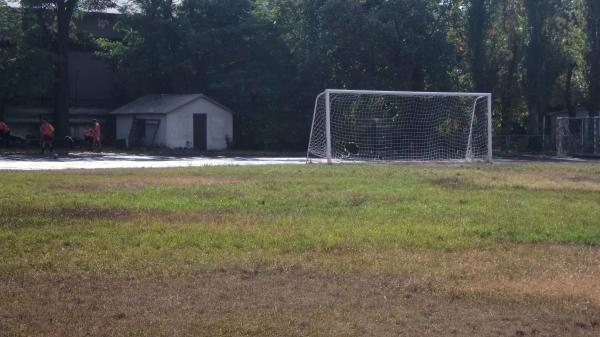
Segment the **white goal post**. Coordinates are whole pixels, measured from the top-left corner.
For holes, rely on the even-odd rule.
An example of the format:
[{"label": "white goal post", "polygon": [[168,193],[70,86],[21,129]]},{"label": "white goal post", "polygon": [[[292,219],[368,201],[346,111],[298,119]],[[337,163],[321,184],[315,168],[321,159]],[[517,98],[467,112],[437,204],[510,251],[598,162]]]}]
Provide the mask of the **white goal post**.
[{"label": "white goal post", "polygon": [[490,93],[422,92],[348,90],[327,89],[316,97],[306,161],[316,158],[326,159],[328,163],[345,160],[358,161],[485,161],[492,162],[492,97]]}]

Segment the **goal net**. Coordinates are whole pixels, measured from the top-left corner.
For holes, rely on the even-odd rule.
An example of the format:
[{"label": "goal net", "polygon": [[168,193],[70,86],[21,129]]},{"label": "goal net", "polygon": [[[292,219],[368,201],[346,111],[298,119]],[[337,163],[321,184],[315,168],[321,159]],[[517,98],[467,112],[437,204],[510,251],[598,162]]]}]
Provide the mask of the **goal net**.
[{"label": "goal net", "polygon": [[327,90],[317,96],[315,105],[307,156],[307,160],[314,158],[325,158],[328,162],[344,160],[373,161],[455,161],[492,160],[491,117],[491,94],[469,93],[399,92],[346,90]]}]

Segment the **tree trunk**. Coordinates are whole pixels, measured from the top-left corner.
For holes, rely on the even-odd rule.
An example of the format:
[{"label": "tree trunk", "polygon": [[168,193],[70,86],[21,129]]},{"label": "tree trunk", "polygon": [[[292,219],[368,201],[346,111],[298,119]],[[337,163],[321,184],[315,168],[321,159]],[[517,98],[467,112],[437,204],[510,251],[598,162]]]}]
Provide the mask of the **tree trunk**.
[{"label": "tree trunk", "polygon": [[506,76],[505,85],[509,87],[507,87],[502,94],[500,98],[501,102],[501,109],[502,127],[503,133],[508,134],[512,133],[514,124],[514,118],[513,113],[514,105],[513,103],[516,99],[512,96],[516,94],[512,89],[512,81],[514,81],[514,75],[509,72]]},{"label": "tree trunk", "polygon": [[487,21],[487,10],[484,0],[472,0],[469,13],[468,32],[468,37],[467,41],[469,46],[470,53],[470,59],[471,73],[474,87],[473,89],[477,92],[482,92],[490,89],[486,87],[485,71],[486,67],[485,59],[484,40],[485,28]]},{"label": "tree trunk", "polygon": [[411,90],[416,91],[424,91],[425,89],[425,75],[423,67],[423,65],[419,63],[412,65],[411,78]]},{"label": "tree trunk", "polygon": [[56,76],[56,83],[55,112],[56,135],[59,140],[69,135],[69,100],[70,96],[69,75],[69,35],[70,25],[73,9],[73,4],[59,0],[57,4],[57,47]]},{"label": "tree trunk", "polygon": [[517,90],[515,90],[516,76],[518,69],[520,57],[519,45],[517,38],[513,36],[512,39],[512,56],[508,64],[503,86],[501,99],[502,113],[501,111],[502,119],[502,126],[505,133],[509,134],[513,131],[514,121],[514,113],[513,109],[515,109],[514,103],[519,98],[515,98],[518,94]]},{"label": "tree trunk", "polygon": [[588,53],[589,67],[590,71],[589,76],[588,101],[590,113],[600,116],[600,3],[596,0],[588,0],[587,13],[588,24],[587,33],[590,48]]},{"label": "tree trunk", "polygon": [[511,134],[513,131],[517,106],[521,95],[518,83],[519,66],[523,55],[523,49],[522,38],[514,23],[518,15],[518,11],[514,3],[504,2],[502,7],[503,19],[503,31],[509,40],[509,49],[511,54],[503,79],[503,83],[499,89],[501,93],[501,105],[502,129],[505,134]]},{"label": "tree trunk", "polygon": [[549,14],[544,10],[542,2],[548,0],[526,0],[526,10],[528,22],[531,28],[529,45],[527,46],[526,69],[526,77],[525,86],[527,94],[528,116],[527,122],[529,138],[529,146],[531,150],[538,149],[540,144],[541,124],[541,116],[545,106],[548,94],[545,90],[544,84],[545,78],[545,69],[544,38],[543,22]]},{"label": "tree trunk", "polygon": [[569,117],[576,117],[576,108],[573,103],[572,94],[572,82],[575,65],[569,65],[568,69],[567,70],[565,81],[565,105],[569,115]]},{"label": "tree trunk", "polygon": [[528,132],[530,136],[532,136],[530,144],[533,146],[535,146],[539,143],[534,139],[541,134],[541,120],[542,110],[541,105],[537,102],[533,102],[535,103],[529,105],[529,111],[527,123],[528,125]]}]

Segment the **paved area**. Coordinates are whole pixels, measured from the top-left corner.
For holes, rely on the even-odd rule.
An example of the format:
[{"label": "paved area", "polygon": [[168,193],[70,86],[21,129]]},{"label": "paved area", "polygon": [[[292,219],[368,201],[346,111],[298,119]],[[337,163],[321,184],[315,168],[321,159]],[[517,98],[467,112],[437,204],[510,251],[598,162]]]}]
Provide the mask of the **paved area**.
[{"label": "paved area", "polygon": [[102,153],[80,152],[67,155],[61,155],[57,157],[25,154],[0,154],[0,170],[56,170],[79,169],[105,169],[128,168],[163,168],[216,166],[237,165],[241,166],[250,165],[289,165],[294,164],[298,165],[306,163],[306,158],[297,157],[293,158],[287,157],[276,158],[260,157],[227,157],[223,156],[213,157],[182,157],[126,154],[122,153]]},{"label": "paved area", "polygon": [[[58,155],[58,157],[27,154],[0,154],[0,171],[13,170],[19,171],[36,170],[101,169],[134,168],[164,168],[187,167],[222,166],[271,165],[303,165],[307,162],[305,157],[286,157],[218,156],[209,157],[195,156],[177,156],[147,155],[104,152],[106,153],[77,152],[66,155]],[[563,158],[528,156],[526,157],[504,158],[496,158],[493,164],[513,164],[537,162],[578,163],[600,163],[600,161],[591,159]],[[465,164],[461,161],[454,164]]]}]

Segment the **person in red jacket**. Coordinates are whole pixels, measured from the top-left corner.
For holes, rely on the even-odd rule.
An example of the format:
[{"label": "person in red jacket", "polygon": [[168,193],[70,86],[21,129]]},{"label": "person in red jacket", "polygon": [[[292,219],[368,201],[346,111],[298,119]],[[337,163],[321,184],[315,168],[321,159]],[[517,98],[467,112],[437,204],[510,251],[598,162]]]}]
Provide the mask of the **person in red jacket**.
[{"label": "person in red jacket", "polygon": [[86,126],[86,127],[84,131],[84,139],[86,144],[90,151],[93,149],[94,139],[95,134],[94,125],[91,123]]},{"label": "person in red jacket", "polygon": [[94,148],[98,148],[99,151],[101,151],[101,126],[99,122],[95,119],[92,122],[94,130],[93,145]]},{"label": "person in red jacket", "polygon": [[55,130],[51,123],[49,122],[47,118],[44,118],[42,123],[40,127],[42,154],[44,154],[47,147],[49,151],[51,153],[53,152],[53,148],[54,134]]},{"label": "person in red jacket", "polygon": [[10,134],[10,129],[6,123],[2,120],[0,120],[0,139],[8,138],[8,137]]},{"label": "person in red jacket", "polygon": [[2,120],[0,120],[0,146],[3,146],[8,143],[11,137],[10,136],[10,130],[7,124]]}]

